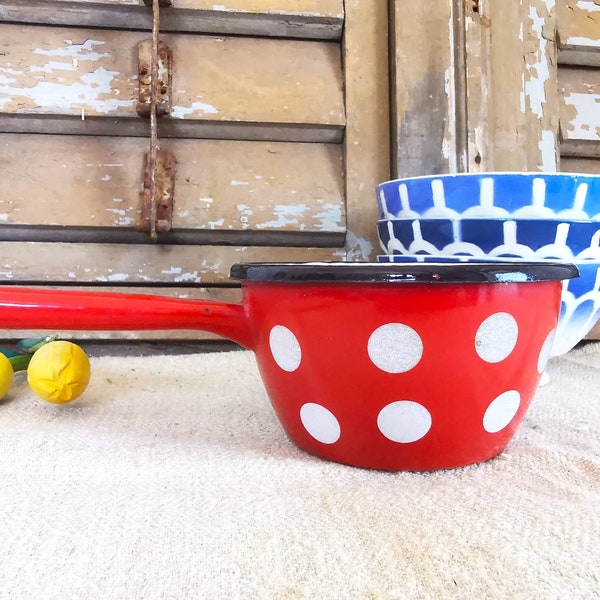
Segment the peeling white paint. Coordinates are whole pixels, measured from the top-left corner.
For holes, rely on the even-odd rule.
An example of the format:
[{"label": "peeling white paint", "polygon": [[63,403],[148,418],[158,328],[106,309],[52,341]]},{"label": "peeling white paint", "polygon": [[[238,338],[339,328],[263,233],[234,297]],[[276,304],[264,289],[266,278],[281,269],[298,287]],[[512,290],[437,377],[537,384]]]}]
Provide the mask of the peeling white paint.
[{"label": "peeling white paint", "polygon": [[[446,95],[448,99],[448,128],[442,143],[441,151],[444,158],[448,160],[450,171],[453,172],[457,170],[456,141],[455,133],[456,131],[456,109],[455,96],[454,65],[450,69],[446,69],[444,75],[444,87]],[[450,47],[454,46],[454,37],[453,28],[450,26]]]},{"label": "peeling white paint", "polygon": [[52,73],[56,70],[72,71],[76,70],[73,64],[71,63],[58,62],[54,61],[50,61],[42,66],[32,65],[28,68],[32,72],[37,72]]},{"label": "peeling white paint", "polygon": [[345,259],[350,262],[357,261],[367,261],[371,260],[371,255],[373,251],[373,246],[368,240],[359,237],[348,229],[346,237],[346,242],[347,250],[345,254]]},{"label": "peeling white paint", "polygon": [[232,186],[236,186],[249,185],[249,182],[247,181],[235,180],[231,180],[230,183]]},{"label": "peeling white paint", "polygon": [[33,53],[40,55],[59,57],[66,57],[75,58],[79,61],[97,61],[103,58],[110,57],[110,53],[101,53],[94,51],[94,46],[101,46],[105,44],[104,41],[89,39],[82,44],[72,44],[70,40],[64,40],[66,44],[65,48],[60,48],[48,50],[39,48],[34,49]]},{"label": "peeling white paint", "polygon": [[237,205],[237,209],[241,214],[239,218],[240,222],[246,229],[249,221],[248,217],[253,215],[253,212],[250,206],[242,204]]},{"label": "peeling white paint", "polygon": [[180,267],[171,266],[170,269],[166,270],[162,270],[161,273],[167,275],[174,275],[182,273],[182,268]]},{"label": "peeling white paint", "polygon": [[600,140],[600,94],[572,93],[564,98],[565,105],[575,107],[577,112],[576,117],[569,121],[569,126],[565,132],[568,138],[573,139]]},{"label": "peeling white paint", "polygon": [[95,277],[96,281],[103,282],[110,282],[125,281],[129,279],[129,275],[125,273],[117,273],[106,276],[101,276]]},{"label": "peeling white paint", "polygon": [[213,203],[214,200],[212,196],[211,198],[210,196],[208,197],[201,197],[200,196],[199,201],[209,203]]},{"label": "peeling white paint", "polygon": [[[532,22],[531,30],[537,37],[537,49],[534,54],[535,60],[533,63],[526,63],[526,69],[529,76],[525,83],[525,94],[529,102],[530,110],[541,119],[544,114],[544,105],[546,101],[545,85],[550,76],[547,54],[548,43],[543,34],[543,30],[545,23],[545,17],[539,14],[536,6],[529,6],[529,16]],[[554,0],[546,0],[544,3],[549,12],[554,6]]]},{"label": "peeling white paint", "polygon": [[112,179],[113,178],[109,175],[107,174],[101,178],[101,181],[108,181]]},{"label": "peeling white paint", "polygon": [[317,228],[326,231],[345,231],[345,225],[342,210],[342,206],[338,204],[325,203],[321,211],[315,215],[315,219],[318,221]]},{"label": "peeling white paint", "polygon": [[558,166],[557,163],[557,156],[554,132],[550,130],[543,130],[542,132],[541,139],[538,145],[541,156],[541,163],[539,166],[542,171],[549,172],[557,171]]},{"label": "peeling white paint", "polygon": [[0,222],[8,222],[9,218],[9,214],[5,213],[1,213],[3,214],[0,214]]},{"label": "peeling white paint", "polygon": [[305,204],[301,204],[297,205],[276,205],[273,210],[273,213],[276,219],[259,224],[257,227],[262,228],[283,228],[288,225],[300,225],[300,229],[304,228],[302,222],[304,218],[304,214],[309,207]]},{"label": "peeling white paint", "polygon": [[[134,107],[135,99],[125,100],[119,100],[115,98],[100,98],[103,96],[112,94],[112,81],[119,73],[115,71],[109,71],[101,67],[93,71],[84,74],[79,78],[84,83],[71,83],[67,85],[46,81],[38,81],[33,87],[13,87],[9,85],[0,85],[0,95],[8,97],[11,101],[20,98],[27,98],[39,107],[44,107],[48,112],[55,113],[72,112],[75,107],[80,111],[83,105],[87,107],[88,112],[94,112],[105,114],[116,111],[120,108]],[[1,101],[6,104],[6,97]]]},{"label": "peeling white paint", "polygon": [[222,227],[224,224],[224,218],[222,218],[215,221],[210,221],[209,220],[208,225],[211,230]]},{"label": "peeling white paint", "polygon": [[600,12],[600,4],[598,4],[596,0],[579,0],[577,3],[577,8],[590,12]]},{"label": "peeling white paint", "polygon": [[596,39],[583,37],[577,37],[576,36],[567,38],[566,44],[576,46],[584,46],[589,47],[600,48],[600,38]]},{"label": "peeling white paint", "polygon": [[122,216],[126,215],[126,211],[121,209],[111,208],[107,208],[106,211],[109,212]]},{"label": "peeling white paint", "polygon": [[204,114],[216,114],[220,112],[217,108],[210,104],[202,102],[193,102],[190,107],[180,106],[173,106],[170,113],[170,118],[182,119],[191,114],[198,112]]},{"label": "peeling white paint", "polygon": [[184,273],[174,278],[174,282],[200,282],[201,278],[198,273],[198,271],[188,273]]}]

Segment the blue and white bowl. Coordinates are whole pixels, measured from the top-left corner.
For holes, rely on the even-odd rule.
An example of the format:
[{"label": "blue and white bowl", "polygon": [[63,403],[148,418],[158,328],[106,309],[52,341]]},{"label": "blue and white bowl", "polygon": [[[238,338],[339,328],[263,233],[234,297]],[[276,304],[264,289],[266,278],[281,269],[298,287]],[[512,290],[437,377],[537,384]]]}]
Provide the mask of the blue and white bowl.
[{"label": "blue and white bowl", "polygon": [[406,178],[384,182],[377,186],[377,200],[381,218],[443,218],[447,219],[468,218],[530,218],[600,221],[600,175],[591,175],[556,173],[464,173]]},{"label": "blue and white bowl", "polygon": [[456,219],[424,219],[382,219],[377,222],[378,234],[382,249],[388,254],[462,255],[477,257],[513,257],[527,259],[548,258],[571,261],[590,259],[600,260],[600,221],[570,221],[539,219]]},{"label": "blue and white bowl", "polygon": [[[591,330],[600,317],[600,260],[584,260],[580,261],[571,261],[579,268],[580,277],[564,281],[561,299],[561,309],[557,327],[550,355],[555,356],[565,354],[584,338]],[[376,259],[380,262],[408,263],[421,262],[461,262],[465,263],[486,261],[511,262],[523,259],[512,259],[476,258],[471,256],[391,255],[381,255]]]}]

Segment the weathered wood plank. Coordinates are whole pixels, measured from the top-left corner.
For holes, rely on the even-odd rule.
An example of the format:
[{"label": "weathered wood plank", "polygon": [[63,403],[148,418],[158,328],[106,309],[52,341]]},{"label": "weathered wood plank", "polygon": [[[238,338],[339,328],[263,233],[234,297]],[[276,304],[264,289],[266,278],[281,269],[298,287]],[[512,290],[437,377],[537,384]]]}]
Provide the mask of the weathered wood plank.
[{"label": "weathered wood plank", "polygon": [[570,156],[577,156],[600,157],[600,69],[583,69],[562,67],[559,72],[560,112],[560,124],[562,140],[561,153]]},{"label": "weathered wood plank", "polygon": [[[292,2],[236,1],[217,4],[203,0],[180,0],[172,6],[161,11],[161,30],[165,32],[191,32],[216,34],[339,40],[343,30],[343,9],[342,0]],[[7,0],[0,4],[0,21],[27,24],[48,24],[61,26],[100,27],[114,29],[136,29],[148,31],[152,29],[151,11],[136,0],[119,1],[115,0],[96,1],[92,0],[56,0],[52,3],[45,0]]]},{"label": "weathered wood plank", "polygon": [[[241,239],[242,232],[298,232],[297,244],[310,245],[309,234],[339,234],[330,239],[330,245],[342,245],[345,229],[344,166],[341,146],[333,145],[197,140],[163,140],[161,147],[174,153],[177,159],[173,221],[173,233],[163,238],[168,242],[187,236],[187,243],[247,243],[258,236]],[[41,226],[37,239],[43,239],[44,226],[55,226],[56,238],[65,240],[69,234],[63,227],[98,228],[96,239],[106,234],[106,241],[117,241],[110,229],[129,232],[131,241],[144,241],[144,234],[134,232],[141,222],[139,193],[144,152],[148,150],[148,141],[141,138],[126,138],[0,134],[0,161],[4,168],[0,182],[0,239],[7,239],[7,226]]]},{"label": "weathered wood plank", "polygon": [[392,142],[393,176],[411,176],[450,172],[457,171],[457,149],[455,131],[455,104],[452,37],[451,4],[445,1],[433,11],[428,3],[395,1],[390,4],[392,51],[390,58],[392,78],[391,87]]},{"label": "weathered wood plank", "polygon": [[287,247],[245,247],[203,246],[192,250],[189,246],[161,245],[76,244],[32,242],[0,242],[0,283],[33,283],[53,285],[64,283],[72,284],[145,285],[149,286],[166,285],[185,286],[234,284],[228,277],[230,266],[236,262],[332,260],[343,259],[344,249],[291,248]]},{"label": "weathered wood plank", "polygon": [[557,4],[559,47],[559,63],[583,66],[600,66],[600,4],[594,0],[559,0]]},{"label": "weathered wood plank", "polygon": [[[174,54],[173,99],[170,120],[220,123],[319,124],[342,127],[345,122],[343,100],[343,77],[339,44],[325,42],[194,35],[164,35]],[[0,51],[4,57],[0,69],[0,114],[57,115],[84,118],[95,116],[139,119],[135,112],[137,92],[137,44],[148,35],[140,32],[0,25]]]},{"label": "weathered wood plank", "polygon": [[561,158],[561,166],[560,171],[570,173],[595,174],[600,175],[600,159],[596,158],[575,158],[566,156]]},{"label": "weathered wood plank", "polygon": [[[262,141],[338,144],[342,143],[344,136],[344,127],[337,125],[307,124],[257,123],[231,122],[171,119],[167,118],[158,121],[159,138],[183,138]],[[148,121],[127,117],[87,117],[63,115],[54,115],[4,114],[0,112],[0,133],[42,133],[48,135],[124,136],[148,138],[149,132]]]},{"label": "weathered wood plank", "polygon": [[556,109],[558,98],[556,87],[556,50],[554,37],[556,17],[553,3],[542,0],[531,0],[523,3],[479,3],[483,10],[481,15],[490,24],[492,38],[489,83],[487,89],[493,116],[493,135],[492,140],[494,156],[493,164],[489,166],[494,170],[541,171],[556,171],[558,163],[558,117]]},{"label": "weathered wood plank", "polygon": [[378,0],[367,3],[360,0],[347,0],[344,45],[345,84],[347,123],[345,137],[346,194],[348,229],[346,240],[346,260],[374,260],[379,251],[375,222],[379,218],[374,194],[377,184],[390,178],[389,86],[388,81],[388,8],[386,0]]}]

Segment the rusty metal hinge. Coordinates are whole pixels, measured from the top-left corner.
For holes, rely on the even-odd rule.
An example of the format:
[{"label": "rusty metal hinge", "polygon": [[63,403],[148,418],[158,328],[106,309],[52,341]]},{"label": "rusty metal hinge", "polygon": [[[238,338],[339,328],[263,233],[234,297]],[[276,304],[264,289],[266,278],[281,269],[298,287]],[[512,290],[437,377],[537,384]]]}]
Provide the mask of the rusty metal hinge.
[{"label": "rusty metal hinge", "polygon": [[152,38],[141,43],[138,50],[139,96],[136,109],[139,115],[150,118],[150,151],[145,154],[142,188],[140,195],[142,205],[141,212],[141,222],[138,229],[148,232],[152,241],[157,241],[158,233],[170,231],[172,221],[176,160],[173,153],[159,149],[157,118],[169,113],[170,107],[172,72],[172,53],[167,45],[159,40],[160,18],[160,6],[170,6],[170,0],[144,0],[145,4],[152,6],[153,14]]},{"label": "rusty metal hinge", "polygon": [[[154,232],[166,232],[171,229],[173,206],[173,198],[175,178],[176,158],[172,152],[164,150],[157,150],[153,182],[152,159],[150,152],[146,153],[144,159],[143,187],[141,192],[142,204],[141,214],[143,223],[149,225],[154,222]],[[150,228],[144,226],[143,230],[153,232]]]},{"label": "rusty metal hinge", "polygon": [[[172,50],[163,40],[158,40],[157,57],[158,63],[156,89],[156,108],[157,116],[168,115],[171,110],[173,61]],[[138,100],[136,106],[136,113],[145,118],[149,117],[152,109],[152,39],[146,39],[139,43],[138,48]]]}]

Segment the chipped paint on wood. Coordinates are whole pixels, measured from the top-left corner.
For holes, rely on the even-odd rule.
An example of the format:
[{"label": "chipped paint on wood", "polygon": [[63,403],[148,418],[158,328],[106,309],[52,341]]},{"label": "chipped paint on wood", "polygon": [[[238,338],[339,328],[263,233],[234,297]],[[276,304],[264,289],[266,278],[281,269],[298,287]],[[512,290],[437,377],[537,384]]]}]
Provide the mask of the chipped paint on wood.
[{"label": "chipped paint on wood", "polygon": [[[344,204],[342,147],[336,145],[248,142],[221,140],[165,140],[160,147],[172,151],[179,161],[175,176],[174,230],[278,230],[302,232],[339,232],[345,229],[346,212]],[[0,134],[0,160],[3,165],[3,176],[0,180],[0,214],[7,214],[5,222],[20,225],[61,225],[77,227],[132,227],[140,218],[139,192],[141,183],[143,156],[147,149],[147,140],[140,138],[124,138]]]},{"label": "chipped paint on wood", "polygon": [[548,53],[548,43],[553,44],[554,40],[551,33],[546,28],[549,14],[554,8],[555,4],[554,0],[544,0],[537,5],[529,5],[530,33],[534,37],[535,49],[526,56],[526,67],[525,96],[528,101],[529,109],[541,119],[544,115],[544,107],[547,101],[546,92],[546,86],[550,79],[550,73]]},{"label": "chipped paint on wood", "polygon": [[[171,119],[289,124],[293,123],[342,127],[345,122],[342,67],[339,45],[330,42],[240,37],[223,37],[183,34],[164,34],[163,39],[173,51],[174,61],[172,107]],[[138,44],[149,36],[147,32],[51,28],[39,26],[28,27],[0,23],[3,64],[0,71],[0,111],[16,114],[51,114],[82,117],[97,116],[138,117],[135,111],[138,94],[136,59]]]},{"label": "chipped paint on wood", "polygon": [[[284,14],[294,14],[337,17],[342,18],[344,14],[343,0],[226,0],[220,3],[215,3],[210,0],[177,0],[174,4],[177,8],[252,13],[267,13],[272,12]],[[84,5],[88,3],[114,5],[139,5],[141,0],[73,0]],[[57,0],[61,2],[70,0]]]},{"label": "chipped paint on wood", "polygon": [[[559,70],[560,111],[561,131],[564,140],[569,143],[586,142],[600,142],[600,69],[589,69],[565,67]],[[600,147],[594,154],[600,157]]]},{"label": "chipped paint on wood", "polygon": [[575,93],[573,92],[565,96],[563,100],[565,107],[564,113],[566,122],[563,125],[564,133],[569,139],[594,140],[600,141],[600,94],[584,93]]},{"label": "chipped paint on wood", "polygon": [[559,17],[558,22],[561,45],[574,46],[581,46],[591,48],[600,48],[600,4],[594,0],[562,0],[558,3]]}]

